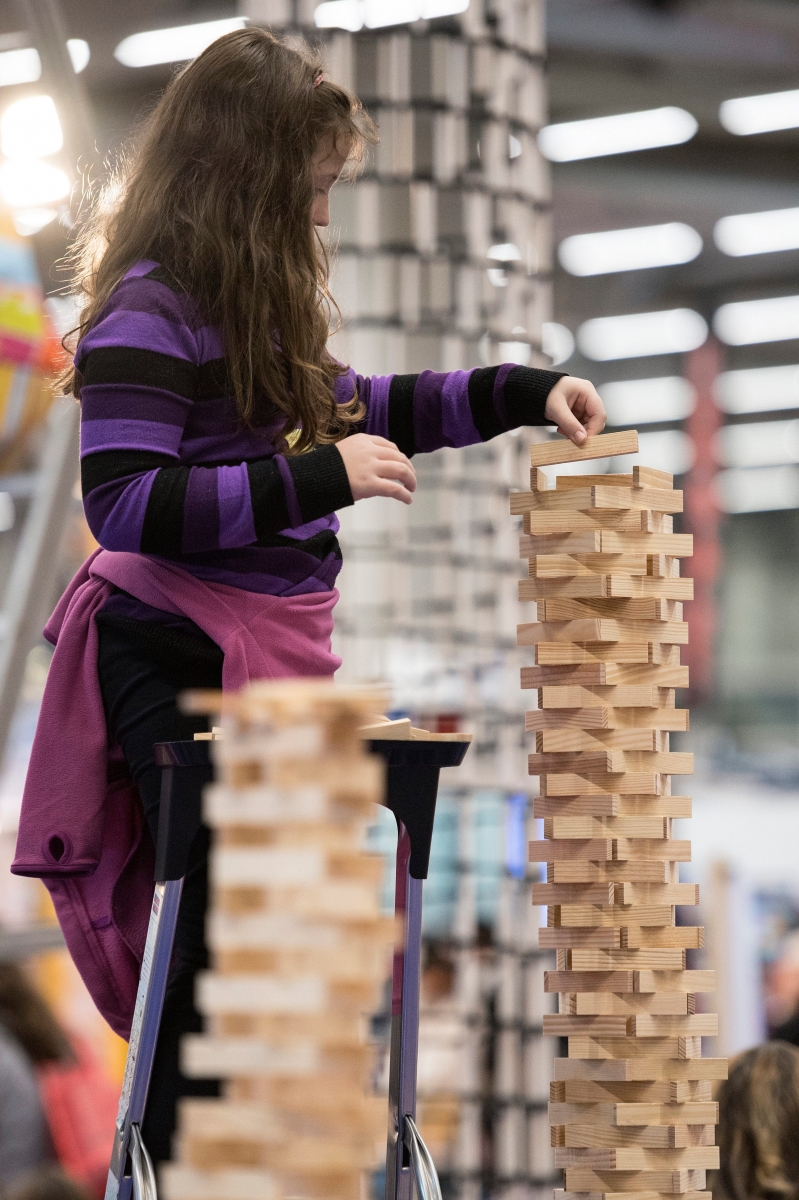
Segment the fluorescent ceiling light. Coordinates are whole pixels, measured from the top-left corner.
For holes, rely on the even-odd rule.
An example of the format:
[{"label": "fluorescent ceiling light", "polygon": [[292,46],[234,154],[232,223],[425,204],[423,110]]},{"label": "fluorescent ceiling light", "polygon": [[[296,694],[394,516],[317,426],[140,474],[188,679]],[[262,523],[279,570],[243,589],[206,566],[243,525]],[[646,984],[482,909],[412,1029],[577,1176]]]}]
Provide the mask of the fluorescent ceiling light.
[{"label": "fluorescent ceiling light", "polygon": [[697,131],[698,123],[692,115],[683,109],[668,106],[656,109],[563,123],[547,126],[540,131],[538,139],[541,151],[550,161],[562,162],[630,152],[683,143],[691,139]]},{"label": "fluorescent ceiling light", "polygon": [[422,19],[431,19],[463,13],[469,8],[469,0],[327,0],[314,9],[314,23],[319,28],[341,28],[357,33],[362,27],[377,28],[413,22]]},{"label": "fluorescent ceiling light", "polygon": [[713,328],[719,338],[728,345],[743,345],[777,341],[799,338],[799,296],[787,296],[750,301],[728,303],[721,306],[716,312],[713,319]]},{"label": "fluorescent ceiling light", "polygon": [[723,507],[727,512],[734,513],[791,509],[799,507],[799,467],[787,466],[721,470],[716,479]]},{"label": "fluorescent ceiling light", "polygon": [[76,74],[82,72],[88,64],[90,59],[90,47],[88,42],[83,39],[67,39],[67,49],[72,63],[73,69]]},{"label": "fluorescent ceiling light", "polygon": [[559,244],[558,255],[562,266],[574,276],[585,276],[666,266],[692,261],[701,252],[703,243],[699,234],[690,226],[677,222],[665,224],[575,235],[565,239]]},{"label": "fluorescent ceiling light", "polygon": [[41,63],[38,51],[34,48],[22,48],[0,52],[0,86],[12,86],[21,85],[38,81],[41,75]]},{"label": "fluorescent ceiling light", "polygon": [[13,224],[17,233],[21,236],[25,237],[33,235],[52,222],[58,215],[58,210],[51,208],[28,208],[16,210],[12,215]]},{"label": "fluorescent ceiling light", "polygon": [[695,405],[695,388],[679,375],[654,378],[616,381],[603,384],[597,389],[606,407],[609,425],[630,425],[683,420],[693,412]]},{"label": "fluorescent ceiling light", "polygon": [[521,257],[520,251],[516,245],[512,243],[502,243],[491,246],[487,253],[487,258],[497,261],[504,262],[519,261]]},{"label": "fluorescent ceiling light", "polygon": [[11,159],[37,159],[57,153],[63,147],[63,133],[54,101],[49,95],[24,97],[10,105],[4,112],[0,121],[0,146],[4,155]]},{"label": "fluorescent ceiling light", "polygon": [[3,163],[0,167],[0,195],[11,208],[45,207],[65,198],[70,190],[70,183],[65,171],[38,160],[17,160]]},{"label": "fluorescent ceiling light", "polygon": [[723,127],[732,133],[741,136],[799,127],[799,90],[786,91],[731,99],[723,102],[719,109],[719,118]]},{"label": "fluorescent ceiling light", "polygon": [[720,408],[727,413],[739,414],[799,408],[799,365],[785,365],[762,368],[739,369],[721,373],[716,380],[716,397]]},{"label": "fluorescent ceiling light", "polygon": [[577,342],[582,353],[596,361],[601,361],[685,352],[697,348],[706,340],[707,325],[701,316],[693,310],[681,308],[671,310],[596,318],[585,322],[578,331]]},{"label": "fluorescent ceiling light", "polygon": [[553,322],[543,322],[542,327],[541,342],[542,352],[550,358],[554,366],[560,365],[571,357],[575,348],[575,338],[569,329],[561,324]]},{"label": "fluorescent ceiling light", "polygon": [[717,456],[723,465],[729,467],[757,467],[799,463],[799,420],[768,421],[738,425],[726,425],[721,428],[717,436]]},{"label": "fluorescent ceiling light", "polygon": [[487,274],[490,281],[494,287],[503,288],[508,286],[508,275],[506,270],[502,267],[487,268]]},{"label": "fluorescent ceiling light", "polygon": [[731,256],[742,256],[795,249],[799,247],[799,207],[762,212],[727,216],[716,222],[713,235],[714,240],[719,249]]},{"label": "fluorescent ceiling light", "polygon": [[220,37],[235,30],[244,28],[246,23],[242,17],[141,32],[125,38],[116,47],[114,55],[122,65],[135,68],[193,59]]}]

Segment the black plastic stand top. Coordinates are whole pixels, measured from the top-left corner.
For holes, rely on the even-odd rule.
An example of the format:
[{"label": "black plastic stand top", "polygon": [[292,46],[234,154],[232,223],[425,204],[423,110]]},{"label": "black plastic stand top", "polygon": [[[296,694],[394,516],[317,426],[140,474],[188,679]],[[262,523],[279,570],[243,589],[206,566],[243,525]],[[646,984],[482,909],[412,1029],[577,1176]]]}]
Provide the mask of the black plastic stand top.
[{"label": "black plastic stand top", "polygon": [[[373,739],[366,743],[372,752],[379,754],[387,764],[387,784],[386,805],[406,828],[411,842],[410,875],[420,880],[427,877],[440,771],[442,767],[460,765],[469,746],[468,742]],[[213,770],[209,752],[210,741],[159,742],[155,747],[156,762],[163,768],[154,878],[158,881],[178,880],[184,876],[190,846],[202,822],[201,799],[203,786],[212,780]]]}]

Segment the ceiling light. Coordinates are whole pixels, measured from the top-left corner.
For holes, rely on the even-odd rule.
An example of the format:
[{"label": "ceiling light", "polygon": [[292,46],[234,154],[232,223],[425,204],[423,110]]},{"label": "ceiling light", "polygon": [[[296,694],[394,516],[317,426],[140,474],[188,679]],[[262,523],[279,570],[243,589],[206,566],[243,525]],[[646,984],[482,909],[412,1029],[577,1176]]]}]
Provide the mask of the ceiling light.
[{"label": "ceiling light", "polygon": [[70,190],[70,183],[65,171],[38,160],[22,161],[18,160],[3,163],[0,167],[0,195],[11,208],[24,208],[45,207],[66,197]]},{"label": "ceiling light", "polygon": [[739,369],[721,373],[717,378],[715,387],[717,400],[720,408],[727,413],[739,414],[799,408],[799,365],[785,365],[762,368]]},{"label": "ceiling light", "polygon": [[519,261],[521,257],[520,251],[516,245],[512,243],[502,243],[491,246],[487,253],[487,258],[497,261],[504,262]]},{"label": "ceiling light", "polygon": [[421,0],[422,19],[432,19],[465,13],[469,9],[470,0]]},{"label": "ceiling light", "polygon": [[799,207],[762,212],[727,216],[720,219],[715,226],[713,236],[718,249],[731,256],[744,256],[799,248]]},{"label": "ceiling light", "polygon": [[779,465],[799,462],[799,420],[771,421],[722,426],[717,436],[717,455],[720,462],[726,467],[755,467]]},{"label": "ceiling light", "polygon": [[575,338],[569,329],[563,325],[555,322],[544,322],[542,326],[541,341],[542,352],[551,359],[554,366],[560,365],[571,357],[575,348]]},{"label": "ceiling light", "polygon": [[193,59],[220,37],[235,30],[244,28],[246,23],[242,17],[141,32],[128,36],[117,45],[114,55],[122,65],[135,68]]},{"label": "ceiling light", "polygon": [[691,227],[683,223],[674,222],[666,224],[576,235],[566,238],[560,243],[558,254],[562,266],[574,276],[584,276],[666,266],[691,261],[700,253],[703,245],[700,235]]},{"label": "ceiling light", "polygon": [[787,296],[750,301],[728,303],[721,306],[716,312],[713,319],[713,328],[719,338],[728,345],[743,345],[777,341],[799,338],[799,296]]},{"label": "ceiling light", "polygon": [[53,221],[58,215],[58,210],[51,208],[27,208],[16,210],[12,215],[13,224],[17,233],[24,237],[30,236],[38,232]]},{"label": "ceiling light", "polygon": [[41,75],[41,63],[38,51],[34,48],[22,48],[0,52],[0,86],[15,86],[38,81]]},{"label": "ceiling light", "polygon": [[73,69],[76,74],[81,73],[86,67],[90,59],[90,47],[88,42],[83,39],[68,39],[66,45],[72,63]]},{"label": "ceiling light", "polygon": [[697,131],[698,123],[692,115],[683,109],[668,106],[656,109],[569,122],[547,126],[540,131],[538,140],[541,151],[550,161],[561,162],[629,152],[683,143],[691,139]]},{"label": "ceiling light", "polygon": [[695,388],[679,375],[653,378],[616,381],[603,384],[597,389],[605,405],[609,424],[619,426],[683,420],[693,412],[695,405]]},{"label": "ceiling light", "polygon": [[577,342],[581,351],[589,358],[600,361],[686,352],[696,348],[704,342],[707,335],[707,325],[701,316],[693,310],[680,308],[671,310],[596,318],[585,322],[578,331]]},{"label": "ceiling light", "polygon": [[490,281],[494,287],[507,287],[508,283],[508,276],[506,270],[501,267],[487,268],[487,274]]},{"label": "ceiling light", "polygon": [[319,4],[314,11],[314,21],[317,28],[338,28],[353,32],[359,32],[363,26],[363,16],[360,0],[328,0],[328,2]]},{"label": "ceiling light", "polygon": [[63,147],[63,133],[54,101],[49,95],[25,97],[10,105],[4,112],[0,121],[0,145],[5,156],[12,159],[23,159],[41,158],[58,152]]},{"label": "ceiling light", "polygon": [[724,509],[731,513],[781,510],[799,508],[799,469],[794,466],[783,466],[724,470],[717,475],[717,483]]},{"label": "ceiling light", "polygon": [[723,127],[731,133],[742,136],[799,127],[799,89],[726,100],[719,107],[719,118]]},{"label": "ceiling light", "polygon": [[509,158],[512,160],[518,157],[522,154],[522,144],[519,138],[509,133]]}]

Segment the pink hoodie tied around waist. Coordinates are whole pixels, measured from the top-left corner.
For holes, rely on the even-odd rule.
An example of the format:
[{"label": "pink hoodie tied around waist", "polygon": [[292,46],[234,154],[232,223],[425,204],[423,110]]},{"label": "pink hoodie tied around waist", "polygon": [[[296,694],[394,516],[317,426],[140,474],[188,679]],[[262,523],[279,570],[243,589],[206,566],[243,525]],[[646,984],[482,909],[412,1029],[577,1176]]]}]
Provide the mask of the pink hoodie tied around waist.
[{"label": "pink hoodie tied around waist", "polygon": [[263,595],[197,579],[178,567],[137,554],[98,550],[82,565],[59,602],[43,633],[56,646],[42,703],[24,791],[13,874],[40,877],[50,892],[68,949],[100,1012],[120,1036],[129,1035],[153,892],[154,847],[144,820],[139,796],[120,751],[107,734],[97,669],[98,633],[95,618],[116,586],[155,608],[190,619],[224,650],[223,689],[234,692],[251,680],[303,676],[331,676],[341,663],[330,649],[336,590],[289,597]]}]

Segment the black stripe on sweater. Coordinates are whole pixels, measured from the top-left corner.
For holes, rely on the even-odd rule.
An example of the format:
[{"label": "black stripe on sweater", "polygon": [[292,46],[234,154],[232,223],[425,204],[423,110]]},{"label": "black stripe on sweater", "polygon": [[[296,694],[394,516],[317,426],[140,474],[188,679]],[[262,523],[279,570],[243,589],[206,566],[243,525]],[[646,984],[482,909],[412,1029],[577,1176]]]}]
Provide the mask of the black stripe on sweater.
[{"label": "black stripe on sweater", "polygon": [[493,395],[495,382],[499,367],[479,368],[471,372],[468,383],[468,397],[473,421],[483,441],[487,441],[504,432],[505,428],[498,416],[493,405]]},{"label": "black stripe on sweater", "polygon": [[394,375],[389,388],[388,409],[388,436],[406,456],[411,457],[416,453],[413,414],[413,402],[416,383],[419,378],[418,374]]}]

